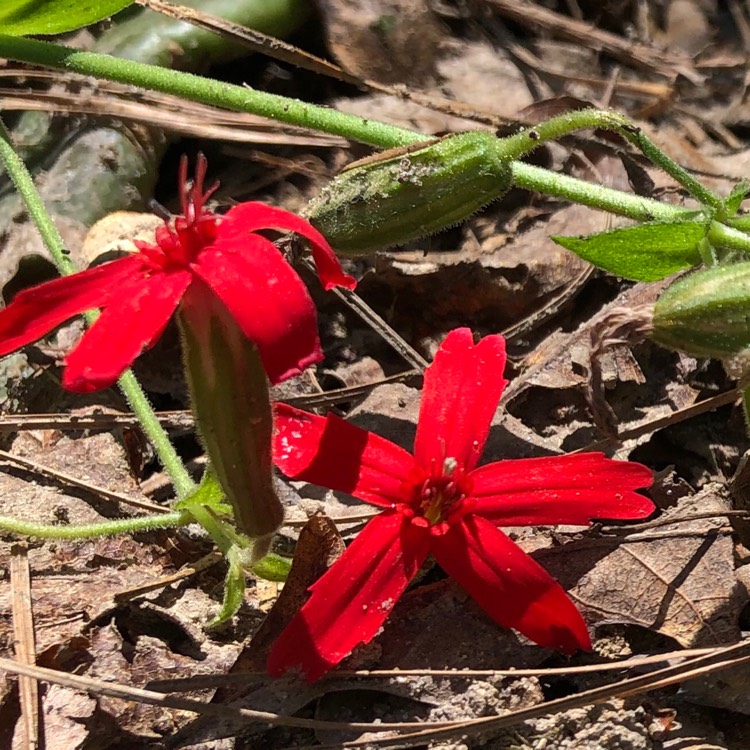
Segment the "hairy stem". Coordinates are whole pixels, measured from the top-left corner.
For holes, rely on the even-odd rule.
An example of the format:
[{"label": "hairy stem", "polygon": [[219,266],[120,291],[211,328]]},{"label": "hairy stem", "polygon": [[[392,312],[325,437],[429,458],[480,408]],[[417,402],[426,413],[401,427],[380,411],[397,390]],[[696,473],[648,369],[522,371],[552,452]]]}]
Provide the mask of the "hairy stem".
[{"label": "hairy stem", "polygon": [[[178,95],[190,100],[269,117],[279,121],[342,136],[382,148],[398,147],[424,141],[424,134],[287,98],[190,74],[100,54],[79,51],[51,43],[0,34],[0,56]],[[541,142],[587,127],[602,127],[615,130],[644,151],[649,158],[675,178],[705,206],[716,207],[722,201],[695,180],[689,173],[670,159],[625,118],[615,113],[597,110],[581,110],[563,115],[507,139],[511,155],[520,156],[532,150]],[[687,210],[584,182],[513,160],[513,173],[517,186],[559,197],[639,221],[676,219]],[[734,237],[747,250],[750,245]]]},{"label": "hairy stem", "polygon": [[25,521],[5,516],[0,516],[0,530],[23,536],[59,540],[77,540],[126,533],[131,534],[161,528],[171,528],[188,525],[193,520],[190,514],[184,511],[176,511],[168,513],[78,525],[54,525]]},{"label": "hairy stem", "polygon": [[118,380],[118,384],[139,421],[145,434],[154,447],[160,461],[171,478],[177,497],[184,497],[194,490],[196,486],[171,442],[167,433],[159,421],[140,384],[131,370],[126,370]]},{"label": "hairy stem", "polygon": [[51,43],[0,34],[0,56],[105,79],[181,96],[188,100],[200,102],[233,110],[253,113],[280,121],[337,135],[384,148],[407,145],[426,137],[422,134],[280,96],[258,91],[244,86],[232,85],[200,76],[101,54],[84,52]]},{"label": "hairy stem", "polygon": [[199,502],[185,504],[185,511],[191,515],[197,523],[203,527],[223,554],[226,555],[232,547],[237,546],[237,537],[231,531],[228,526],[220,521],[214,514],[209,507]]},{"label": "hairy stem", "polygon": [[63,240],[45,207],[40,195],[36,189],[31,175],[22,159],[18,155],[12,141],[11,136],[2,120],[0,118],[0,157],[13,183],[24,202],[27,210],[54,262],[61,274],[65,275],[74,273],[76,269],[69,256]]},{"label": "hairy stem", "polygon": [[674,161],[643,133],[641,129],[619,113],[591,108],[568,112],[504,139],[504,149],[512,158],[516,159],[529,153],[546,141],[553,140],[585,128],[597,128],[615,131],[639,149],[653,163],[672,177],[690,193],[700,204],[716,209],[722,209],[723,203],[722,198],[709,190],[698,181],[684,168]]},{"label": "hairy stem", "polygon": [[512,165],[513,183],[516,186],[633,219],[640,222],[675,220],[690,213],[695,213],[695,209],[688,209],[598,185],[566,175],[553,172],[524,162],[514,161]]}]

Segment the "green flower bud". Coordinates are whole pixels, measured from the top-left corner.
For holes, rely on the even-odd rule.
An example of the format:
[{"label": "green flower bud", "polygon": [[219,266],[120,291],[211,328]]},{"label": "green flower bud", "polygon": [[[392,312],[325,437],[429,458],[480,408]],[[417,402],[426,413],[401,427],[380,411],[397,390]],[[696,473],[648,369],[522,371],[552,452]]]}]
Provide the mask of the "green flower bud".
[{"label": "green flower bud", "polygon": [[257,347],[248,340],[224,305],[201,284],[192,284],[179,309],[178,318],[182,335],[183,352],[197,428],[208,454],[212,468],[234,512],[236,526],[242,532],[255,540],[273,533],[283,521],[283,507],[274,488],[272,452],[273,421],[268,380]]},{"label": "green flower bud", "polygon": [[676,281],[661,295],[654,308],[652,338],[659,343],[695,356],[722,358],[734,356],[750,346],[750,261],[698,271]]},{"label": "green flower bud", "polygon": [[384,152],[352,164],[331,182],[310,205],[306,217],[326,238],[335,250],[344,255],[362,254],[432,234],[464,220],[484,206],[505,194],[513,184],[510,160],[504,153],[503,141],[489,132],[473,131],[448,136],[433,142]]}]

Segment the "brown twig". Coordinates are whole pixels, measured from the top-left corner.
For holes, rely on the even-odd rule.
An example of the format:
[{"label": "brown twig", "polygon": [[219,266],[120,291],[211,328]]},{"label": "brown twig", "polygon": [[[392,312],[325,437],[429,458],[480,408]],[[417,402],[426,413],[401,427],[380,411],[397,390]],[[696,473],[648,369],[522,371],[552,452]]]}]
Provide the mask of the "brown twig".
[{"label": "brown twig", "polygon": [[160,513],[167,513],[169,509],[143,500],[139,500],[78,479],[71,475],[51,468],[29,459],[20,457],[5,451],[0,450],[0,461],[6,461],[22,467],[28,470],[71,486],[85,490],[101,498]]},{"label": "brown twig", "polygon": [[242,143],[291,145],[320,147],[345,145],[347,140],[290,126],[282,126],[250,114],[232,113],[206,105],[195,104],[187,105],[177,97],[162,94],[134,95],[130,87],[109,84],[110,94],[100,90],[77,91],[66,88],[62,91],[34,91],[21,96],[16,89],[0,88],[0,107],[4,110],[33,110],[53,112],[59,114],[87,114],[112,116],[128,122],[136,122],[186,136]]},{"label": "brown twig", "polygon": [[516,726],[525,721],[617,698],[639,694],[669,686],[686,680],[750,662],[750,640],[739,644],[719,649],[713,653],[676,666],[667,667],[644,676],[633,677],[616,683],[584,691],[580,693],[495,717],[485,717],[462,722],[457,726],[440,729],[425,728],[420,731],[395,738],[370,738],[366,740],[341,743],[337,745],[319,745],[315,750],[336,750],[340,748],[368,746],[382,750],[394,750],[398,748],[413,747],[444,740],[452,740],[487,732],[494,732]]},{"label": "brown twig", "polygon": [[[335,722],[287,716],[276,713],[202,702],[198,700],[166,695],[153,691],[32,665],[21,664],[10,659],[0,657],[0,669],[37,680],[60,685],[91,694],[194,713],[276,726],[295,727],[320,730],[391,731],[406,731],[425,727],[423,722],[384,723],[374,722]],[[438,722],[439,727],[453,726],[456,722]]]},{"label": "brown twig", "polygon": [[[445,677],[459,679],[511,677],[537,677],[541,679],[561,675],[586,674],[633,669],[657,663],[671,662],[676,659],[687,659],[714,653],[718,647],[712,648],[686,649],[643,657],[636,657],[609,663],[551,668],[523,669],[388,669],[360,670],[337,670],[329,673],[321,679],[330,680],[354,678],[368,679],[414,677]],[[185,692],[218,688],[225,685],[246,682],[251,679],[269,679],[265,672],[254,671],[234,674],[203,675],[167,680],[156,680],[148,684],[149,688],[161,692]]]},{"label": "brown twig", "polygon": [[142,6],[203,28],[255,51],[306,70],[354,85],[364,89],[410,101],[446,114],[479,122],[495,127],[522,123],[494,111],[486,110],[475,105],[411,90],[405,86],[382,84],[373,80],[361,78],[348,72],[336,64],[313,55],[281,40],[195,9],[162,0],[135,0]]},{"label": "brown twig", "polygon": [[[36,661],[36,643],[32,608],[30,570],[26,544],[22,543],[11,546],[10,565],[10,573],[13,628],[16,658],[23,664],[34,665]],[[19,699],[24,732],[23,741],[24,750],[33,750],[39,746],[39,720],[40,710],[38,681],[22,675],[19,679]]]},{"label": "brown twig", "polygon": [[[131,413],[98,413],[82,415],[58,413],[41,413],[39,414],[12,414],[0,416],[0,433],[15,432],[30,430],[56,430],[65,431],[88,430],[109,430],[117,428],[139,426],[139,420]],[[156,416],[162,426],[171,431],[192,429],[194,422],[191,412],[187,410],[158,412]]]}]

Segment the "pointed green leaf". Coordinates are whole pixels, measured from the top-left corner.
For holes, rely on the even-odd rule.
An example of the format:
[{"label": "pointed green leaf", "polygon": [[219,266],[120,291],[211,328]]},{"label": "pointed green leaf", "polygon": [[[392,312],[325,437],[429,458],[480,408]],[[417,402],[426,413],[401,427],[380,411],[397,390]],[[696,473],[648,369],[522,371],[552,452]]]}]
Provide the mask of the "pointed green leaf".
[{"label": "pointed green leaf", "polygon": [[647,224],[624,228],[585,237],[557,236],[551,239],[594,265],[618,276],[638,281],[657,281],[675,272],[694,266],[701,262],[699,244],[705,237],[707,230],[705,222],[688,222]]},{"label": "pointed green leaf", "polygon": [[132,4],[133,0],[1,0],[0,5],[0,33],[17,36],[28,35],[51,35],[65,32],[80,28],[107,18]]},{"label": "pointed green leaf", "polygon": [[742,203],[750,192],[750,181],[745,179],[744,179],[735,185],[724,203],[728,216],[732,216],[736,215]]},{"label": "pointed green leaf", "polygon": [[292,562],[292,558],[287,557],[271,552],[266,555],[252,565],[252,572],[257,576],[266,580],[278,582],[282,582],[286,581],[290,571]]},{"label": "pointed green leaf", "polygon": [[226,501],[224,492],[210,465],[204,473],[200,484],[196,490],[189,495],[175,502],[173,508],[180,510],[189,510],[196,504],[209,507],[215,511],[218,515],[231,515],[232,512],[231,507]]},{"label": "pointed green leaf", "polygon": [[227,553],[228,568],[224,584],[224,595],[221,609],[214,620],[208,623],[207,627],[216,627],[225,623],[239,610],[243,600],[246,581],[244,568],[242,562],[242,551],[234,544]]}]

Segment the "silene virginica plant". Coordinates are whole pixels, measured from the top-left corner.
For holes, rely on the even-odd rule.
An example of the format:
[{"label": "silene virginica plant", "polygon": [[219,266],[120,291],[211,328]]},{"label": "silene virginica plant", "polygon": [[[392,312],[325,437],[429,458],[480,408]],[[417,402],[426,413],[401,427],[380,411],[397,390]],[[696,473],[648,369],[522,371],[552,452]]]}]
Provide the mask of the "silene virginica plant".
[{"label": "silene virginica plant", "polygon": [[[137,252],[20,292],[0,314],[0,357],[34,342],[78,313],[100,307],[103,311],[66,359],[62,385],[74,392],[90,392],[112,385],[143,350],[153,347],[172,316],[176,314],[182,336],[184,362],[196,424],[212,464],[208,483],[215,476],[231,511],[232,524],[215,515],[220,505],[205,502],[209,488],[181,499],[176,507],[185,511],[176,517],[155,516],[150,526],[199,521],[233,562],[232,607],[226,601],[222,620],[236,604],[241,576],[240,554],[250,565],[266,555],[272,534],[283,521],[283,508],[274,487],[271,445],[273,427],[269,387],[301,372],[304,368],[322,359],[315,307],[303,282],[276,247],[257,230],[272,228],[293,231],[308,239],[324,288],[355,287],[354,279],[344,273],[328,243],[308,222],[284,210],[254,202],[237,204],[221,217],[206,208],[206,202],[218,185],[203,189],[208,163],[199,155],[194,179],[188,182],[186,157],[182,160],[178,185],[183,213],[156,230],[154,242],[136,241]],[[97,533],[141,529],[142,521],[102,524]],[[13,523],[0,520],[0,526],[13,529]],[[75,529],[68,527],[65,534],[75,535]]]},{"label": "silene virginica plant", "polygon": [[[129,256],[73,274],[59,238],[4,127],[0,127],[0,155],[64,276],[19,294],[0,315],[0,356],[37,340],[77,313],[102,310],[67,359],[62,385],[83,393],[119,383],[173,479],[178,498],[172,513],[81,528],[52,528],[0,517],[0,529],[57,539],[200,522],[227,557],[229,569],[222,620],[240,605],[245,566],[259,563],[284,515],[273,486],[273,462],[288,476],[346,492],[381,509],[342,556],[311,588],[311,595],[270,652],[269,669],[274,675],[299,666],[310,680],[322,676],[360,643],[371,640],[429,553],[494,619],[539,643],[568,653],[591,646],[583,619],[559,585],[500,530],[501,525],[589,523],[593,518],[638,519],[651,514],[654,504],[635,491],[650,486],[651,471],[637,464],[612,461],[598,454],[478,463],[504,384],[504,341],[494,334],[475,343],[468,328],[450,332],[426,373],[414,454],[331,415],[324,417],[270,402],[268,388],[322,359],[313,302],[295,271],[260,229],[292,230],[308,241],[324,289],[355,286],[334,253],[356,256],[442,230],[517,186],[633,219],[634,225],[587,237],[556,237],[559,243],[600,268],[629,279],[652,282],[691,268],[702,268],[669,288],[652,311],[652,335],[658,342],[702,356],[739,355],[748,348],[750,262],[733,264],[750,254],[750,223],[737,213],[749,187],[741,183],[726,199],[713,193],[658,148],[638,127],[616,112],[588,109],[569,112],[504,138],[483,131],[451,135],[443,139],[200,76],[24,37],[65,31],[100,20],[130,4],[127,0],[100,0],[72,10],[69,2],[8,0],[0,10],[0,57],[140,87],[349,138],[383,150],[343,171],[308,207],[305,219],[258,202],[240,203],[221,217],[207,208],[206,162],[200,157],[191,182],[183,159],[178,182],[183,211]],[[673,177],[694,200],[695,208],[672,205],[592,184],[525,163],[522,158],[544,143],[585,128],[611,129]],[[152,347],[173,315],[180,326],[193,411],[213,469],[199,488],[193,485],[128,368],[143,350]]]}]

